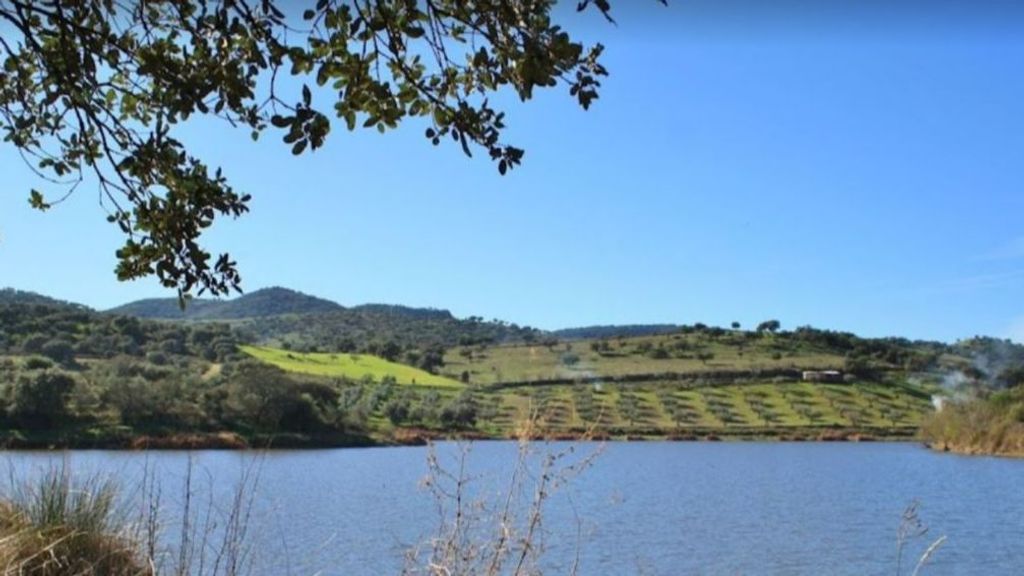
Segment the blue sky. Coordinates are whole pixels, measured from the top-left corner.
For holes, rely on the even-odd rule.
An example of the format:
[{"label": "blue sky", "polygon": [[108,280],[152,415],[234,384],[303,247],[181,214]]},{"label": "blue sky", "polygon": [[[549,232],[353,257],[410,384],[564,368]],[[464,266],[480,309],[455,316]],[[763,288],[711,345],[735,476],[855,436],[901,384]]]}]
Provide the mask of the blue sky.
[{"label": "blue sky", "polygon": [[[528,149],[523,167],[502,178],[485,158],[466,159],[456,146],[431,147],[415,122],[388,134],[346,132],[338,125],[324,150],[294,159],[272,134],[253,144],[245,133],[214,123],[192,124],[180,135],[212,164],[220,165],[238,188],[253,194],[252,214],[218,224],[206,239],[211,249],[231,252],[240,263],[246,290],[280,284],[348,304],[383,302],[447,308],[459,316],[480,315],[546,328],[602,323],[686,322],[753,324],[774,317],[790,328],[805,324],[875,336],[892,335],[947,340],[986,334],[1024,341],[1024,30],[1024,12],[1012,2],[839,2],[672,1],[668,8],[635,0],[618,0],[618,26],[565,12],[566,28],[606,44],[610,77],[595,108],[583,113],[560,88],[523,105],[508,100],[509,140]],[[38,184],[10,148],[0,148],[5,189],[0,196],[0,283],[105,308],[140,297],[171,296],[152,280],[119,284],[112,273],[119,234],[104,222],[94,189],[86,188],[46,215],[29,209],[27,189]]]}]

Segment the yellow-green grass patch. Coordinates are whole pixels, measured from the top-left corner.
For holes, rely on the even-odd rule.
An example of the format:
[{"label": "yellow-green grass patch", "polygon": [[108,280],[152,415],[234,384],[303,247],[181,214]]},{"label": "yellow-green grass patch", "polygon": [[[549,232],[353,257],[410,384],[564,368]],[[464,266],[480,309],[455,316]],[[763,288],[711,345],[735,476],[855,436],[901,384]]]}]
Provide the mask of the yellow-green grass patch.
[{"label": "yellow-green grass patch", "polygon": [[239,346],[243,352],[260,360],[276,366],[286,371],[319,376],[342,377],[358,380],[368,375],[378,382],[388,376],[393,377],[397,383],[447,388],[462,388],[462,384],[452,379],[430,373],[420,369],[386,360],[376,356],[365,354],[327,353],[302,353],[267,347],[251,346]]}]

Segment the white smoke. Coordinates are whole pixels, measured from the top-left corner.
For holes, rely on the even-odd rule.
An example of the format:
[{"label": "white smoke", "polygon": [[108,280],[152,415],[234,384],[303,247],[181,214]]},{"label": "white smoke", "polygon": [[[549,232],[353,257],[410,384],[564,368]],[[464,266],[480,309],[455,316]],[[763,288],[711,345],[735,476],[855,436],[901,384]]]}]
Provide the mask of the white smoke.
[{"label": "white smoke", "polygon": [[945,373],[942,377],[941,384],[944,389],[951,391],[959,391],[964,389],[971,381],[963,371],[957,370],[956,370]]}]

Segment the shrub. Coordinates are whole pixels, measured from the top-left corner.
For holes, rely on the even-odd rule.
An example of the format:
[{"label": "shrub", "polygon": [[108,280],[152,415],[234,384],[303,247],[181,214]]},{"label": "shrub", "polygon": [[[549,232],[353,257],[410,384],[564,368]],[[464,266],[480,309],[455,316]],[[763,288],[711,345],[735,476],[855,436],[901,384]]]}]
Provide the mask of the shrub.
[{"label": "shrub", "polygon": [[566,352],[561,355],[561,363],[567,366],[574,366],[578,363],[580,359],[578,355],[574,353],[570,352]]},{"label": "shrub", "polygon": [[404,399],[392,399],[384,406],[384,412],[386,416],[392,424],[397,425],[405,421],[409,418],[410,410],[410,406],[408,401]]},{"label": "shrub", "polygon": [[659,347],[654,348],[647,354],[649,358],[654,359],[668,359],[669,355],[667,351],[664,347],[659,346]]},{"label": "shrub", "polygon": [[16,487],[14,497],[0,504],[0,561],[5,567],[6,573],[42,576],[61,576],[67,574],[123,576],[152,575],[152,571],[140,552],[142,546],[121,530],[122,524],[115,511],[116,491],[112,484],[92,481],[74,487],[65,470],[51,470],[37,483]]},{"label": "shrub", "polygon": [[72,344],[64,340],[59,339],[49,341],[42,346],[40,353],[45,356],[60,364],[71,364],[74,360],[74,350]]},{"label": "shrub", "polygon": [[474,426],[478,416],[477,403],[471,394],[467,393],[463,393],[457,398],[444,406],[440,411],[439,418],[443,425],[460,428]]},{"label": "shrub", "polygon": [[28,370],[45,370],[53,367],[53,362],[47,358],[39,356],[31,356],[26,360],[25,365]]},{"label": "shrub", "polygon": [[66,423],[69,416],[68,401],[76,381],[69,375],[62,372],[46,370],[32,375],[25,375],[18,380],[11,409],[11,416],[20,425],[28,429],[52,429]]}]

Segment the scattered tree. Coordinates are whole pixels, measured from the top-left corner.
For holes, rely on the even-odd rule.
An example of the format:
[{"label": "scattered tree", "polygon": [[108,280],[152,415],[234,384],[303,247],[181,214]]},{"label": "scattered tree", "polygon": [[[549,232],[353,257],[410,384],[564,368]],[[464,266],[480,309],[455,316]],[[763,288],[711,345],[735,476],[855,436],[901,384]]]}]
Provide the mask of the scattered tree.
[{"label": "scattered tree", "polygon": [[70,415],[68,401],[76,382],[69,374],[59,371],[45,370],[20,378],[15,389],[10,414],[13,421],[24,428],[35,430],[54,429],[68,424]]},{"label": "scattered tree", "polygon": [[55,339],[49,341],[41,347],[40,352],[42,355],[62,365],[69,365],[74,363],[74,349],[71,343],[63,339]]}]

